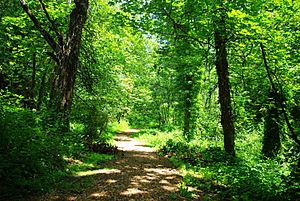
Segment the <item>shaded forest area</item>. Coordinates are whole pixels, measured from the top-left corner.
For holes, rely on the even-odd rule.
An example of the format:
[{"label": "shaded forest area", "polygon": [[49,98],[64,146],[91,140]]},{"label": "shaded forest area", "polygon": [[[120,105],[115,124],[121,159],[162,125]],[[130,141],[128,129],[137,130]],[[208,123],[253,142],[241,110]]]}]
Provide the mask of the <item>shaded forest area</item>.
[{"label": "shaded forest area", "polygon": [[[184,0],[119,1],[115,0],[21,0],[16,1],[0,1],[0,200],[17,199],[23,196],[42,194],[48,192],[77,172],[97,168],[96,164],[112,159],[116,153],[113,136],[127,126],[144,129],[135,136],[157,148],[158,153],[169,158],[182,171],[184,176],[180,189],[181,195],[193,199],[188,187],[193,187],[203,191],[214,192],[217,196],[204,198],[210,200],[299,200],[300,129],[300,2],[292,0],[225,0]],[[80,165],[73,162],[78,160],[85,161]],[[65,189],[75,187],[63,184]]]}]

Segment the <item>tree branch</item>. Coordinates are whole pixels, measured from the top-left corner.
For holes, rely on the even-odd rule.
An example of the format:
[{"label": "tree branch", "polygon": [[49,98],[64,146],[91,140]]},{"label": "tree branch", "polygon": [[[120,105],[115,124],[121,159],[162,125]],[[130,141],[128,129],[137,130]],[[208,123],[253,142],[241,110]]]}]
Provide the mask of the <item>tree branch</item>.
[{"label": "tree branch", "polygon": [[59,60],[56,55],[52,52],[46,52],[46,54],[52,58],[57,64],[59,64]]},{"label": "tree branch", "polygon": [[163,9],[163,10],[167,17],[170,19],[174,26],[174,29],[178,29],[182,32],[188,37],[197,42],[200,46],[204,47],[204,45],[211,45],[199,40],[200,39],[190,36],[190,35],[187,30],[184,29],[184,26],[176,22],[172,17],[168,11],[164,8]]},{"label": "tree branch", "polygon": [[59,49],[59,46],[52,37],[41,25],[37,18],[36,18],[28,7],[25,1],[26,0],[19,0],[20,3],[22,7],[36,27],[40,32],[44,38],[55,52],[58,53]]},{"label": "tree branch", "polygon": [[46,16],[46,17],[51,24],[50,28],[55,32],[59,40],[60,45],[63,45],[63,38],[62,34],[58,31],[57,26],[55,23],[56,22],[52,20],[49,14],[43,1],[44,0],[39,0],[39,1]]},{"label": "tree branch", "polygon": [[288,118],[287,111],[286,113],[283,97],[282,91],[281,93],[278,93],[276,86],[272,78],[271,74],[270,69],[267,62],[266,55],[263,44],[261,41],[260,46],[260,47],[264,63],[271,86],[277,98],[276,97],[276,101],[278,101],[281,107],[286,123],[289,130],[291,134],[288,135],[296,142],[299,146],[300,144],[300,142]]}]

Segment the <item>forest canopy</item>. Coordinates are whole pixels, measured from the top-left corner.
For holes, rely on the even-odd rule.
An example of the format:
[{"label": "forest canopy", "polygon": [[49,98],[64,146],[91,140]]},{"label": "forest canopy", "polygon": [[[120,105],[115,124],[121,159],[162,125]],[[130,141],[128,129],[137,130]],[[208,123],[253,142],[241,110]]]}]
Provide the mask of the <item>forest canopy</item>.
[{"label": "forest canopy", "polygon": [[[145,129],[139,136],[156,146],[163,155],[183,164],[188,170],[201,173],[205,178],[229,187],[226,192],[218,192],[220,199],[241,200],[292,200],[299,199],[300,91],[300,2],[292,0],[225,0],[147,0],[126,1],[112,0],[21,0],[17,1],[0,1],[0,192],[4,200],[14,194],[19,195],[48,192],[57,181],[71,173],[66,158],[75,158],[91,152],[114,154],[112,139],[117,130],[115,125],[127,124],[133,128]],[[201,187],[196,177],[185,179],[186,185]]]}]

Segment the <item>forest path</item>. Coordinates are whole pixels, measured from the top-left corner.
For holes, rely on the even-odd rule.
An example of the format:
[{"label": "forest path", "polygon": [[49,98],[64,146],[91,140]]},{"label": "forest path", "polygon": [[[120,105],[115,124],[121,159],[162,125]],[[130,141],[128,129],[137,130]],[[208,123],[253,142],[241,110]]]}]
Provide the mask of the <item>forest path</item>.
[{"label": "forest path", "polygon": [[116,145],[122,154],[118,154],[115,160],[109,161],[102,165],[103,169],[94,171],[94,182],[92,186],[79,194],[56,196],[46,199],[55,201],[64,200],[88,201],[92,200],[123,201],[157,201],[180,200],[186,200],[179,195],[179,184],[182,178],[177,171],[166,158],[157,155],[153,149],[148,147],[130,136],[139,130],[130,129],[121,133],[116,136]]}]

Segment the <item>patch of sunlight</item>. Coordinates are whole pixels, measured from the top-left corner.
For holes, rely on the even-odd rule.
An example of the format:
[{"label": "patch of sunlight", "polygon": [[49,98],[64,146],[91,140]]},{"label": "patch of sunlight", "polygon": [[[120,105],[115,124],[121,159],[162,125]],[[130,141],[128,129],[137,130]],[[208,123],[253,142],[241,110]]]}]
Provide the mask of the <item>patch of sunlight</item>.
[{"label": "patch of sunlight", "polygon": [[128,195],[141,194],[145,194],[148,192],[146,191],[142,191],[137,188],[128,188],[127,190],[121,193],[121,195]]},{"label": "patch of sunlight", "polygon": [[94,193],[89,196],[89,197],[96,198],[103,197],[107,196],[107,192],[96,192],[98,193]]},{"label": "patch of sunlight", "polygon": [[109,179],[105,182],[111,184],[112,183],[116,183],[118,181],[113,179]]},{"label": "patch of sunlight", "polygon": [[140,182],[143,183],[150,183],[150,181],[146,179],[141,179]]},{"label": "patch of sunlight", "polygon": [[155,152],[155,150],[153,148],[147,147],[143,144],[126,136],[122,135],[118,135],[120,136],[116,137],[116,147],[117,145],[119,149],[123,151],[130,151],[147,152]]},{"label": "patch of sunlight", "polygon": [[153,181],[151,180],[156,180],[158,178],[154,176],[146,176],[145,178],[148,180]]},{"label": "patch of sunlight", "polygon": [[162,179],[162,180],[158,182],[161,184],[168,184],[169,185],[171,183],[166,180]]},{"label": "patch of sunlight", "polygon": [[162,186],[162,188],[168,191],[176,191],[177,190],[177,186],[172,185],[170,182],[164,179],[160,180],[159,182]]},{"label": "patch of sunlight", "polygon": [[170,180],[172,180],[176,178],[175,176],[167,176],[169,177],[165,177],[165,179]]},{"label": "patch of sunlight", "polygon": [[178,173],[174,170],[170,168],[145,168],[143,169],[147,172],[151,172],[162,175],[171,175],[176,174]]},{"label": "patch of sunlight", "polygon": [[139,182],[133,181],[129,184],[132,186],[139,186],[140,185]]},{"label": "patch of sunlight", "polygon": [[178,188],[170,185],[163,185],[162,188],[167,191],[176,191],[177,189]]},{"label": "patch of sunlight", "polygon": [[127,129],[122,131],[125,133],[135,133],[140,131],[140,129]]},{"label": "patch of sunlight", "polygon": [[117,169],[101,169],[97,170],[93,170],[85,171],[78,172],[77,171],[76,176],[82,177],[80,176],[87,176],[99,174],[116,174],[121,173],[121,171]]},{"label": "patch of sunlight", "polygon": [[154,159],[155,161],[156,158],[157,157],[145,154],[134,154],[131,156],[137,158],[141,158]]},{"label": "patch of sunlight", "polygon": [[78,198],[74,196],[73,196],[71,196],[66,199],[69,201],[74,201]]},{"label": "patch of sunlight", "polygon": [[153,180],[156,178],[145,176],[134,176],[132,180],[131,181],[131,185],[135,185],[137,186],[141,184],[139,183],[151,183],[150,179],[151,180]]}]

